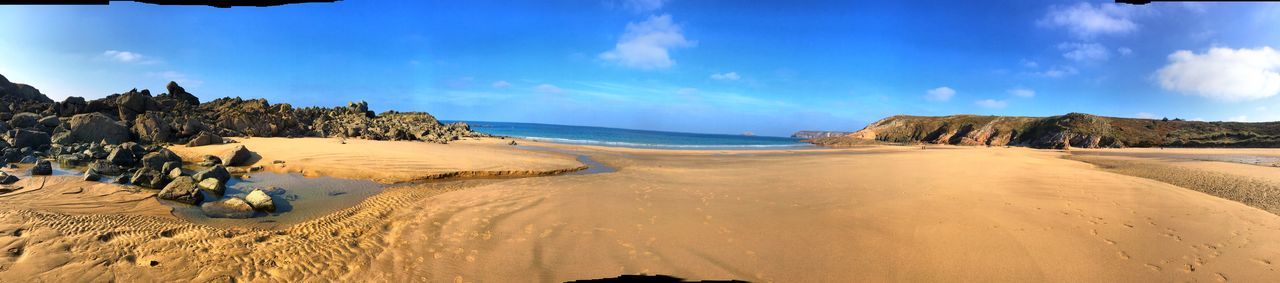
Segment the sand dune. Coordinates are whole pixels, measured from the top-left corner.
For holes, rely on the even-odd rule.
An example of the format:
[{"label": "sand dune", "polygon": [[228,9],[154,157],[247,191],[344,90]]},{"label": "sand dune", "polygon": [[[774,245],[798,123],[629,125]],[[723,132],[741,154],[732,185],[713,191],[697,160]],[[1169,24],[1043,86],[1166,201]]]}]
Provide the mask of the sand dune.
[{"label": "sand dune", "polygon": [[[121,213],[78,213],[32,207],[0,210],[0,282],[34,277],[51,281],[195,280],[298,281],[298,280],[524,282],[610,277],[628,273],[663,273],[692,279],[741,279],[754,281],[1265,281],[1280,277],[1280,216],[1172,184],[1099,170],[1094,165],[1062,158],[1064,153],[1019,148],[949,148],[920,150],[914,146],[802,151],[662,151],[523,143],[577,150],[618,170],[610,173],[511,179],[443,181],[391,188],[356,206],[279,231],[211,228],[182,222],[171,217]],[[349,148],[364,149],[376,144],[342,144],[343,152],[285,146],[299,140],[250,139],[244,143],[267,159],[285,158],[305,171],[384,170],[384,167],[343,166],[334,162],[351,158],[305,159],[326,155],[361,157]],[[461,143],[457,153],[438,153],[436,146],[398,155],[394,161],[517,151],[493,141]],[[513,160],[507,166],[414,164],[415,168],[529,168]],[[343,173],[388,179],[406,178],[409,171]],[[564,155],[533,153],[538,159],[574,160]]]}]

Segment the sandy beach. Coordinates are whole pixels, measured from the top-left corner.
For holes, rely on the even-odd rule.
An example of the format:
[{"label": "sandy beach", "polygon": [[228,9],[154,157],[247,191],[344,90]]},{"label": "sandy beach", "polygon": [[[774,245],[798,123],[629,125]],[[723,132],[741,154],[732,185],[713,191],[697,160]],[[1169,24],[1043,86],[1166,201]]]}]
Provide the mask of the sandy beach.
[{"label": "sandy beach", "polygon": [[[400,183],[349,208],[285,228],[273,230],[203,226],[177,218],[153,198],[154,190],[139,190],[63,176],[24,178],[23,189],[0,195],[0,281],[167,281],[193,278],[197,281],[311,281],[552,282],[633,274],[664,274],[690,279],[734,279],[764,282],[898,281],[1076,282],[1263,281],[1280,277],[1280,218],[1271,207],[1276,194],[1256,194],[1245,187],[1213,192],[1213,181],[1189,189],[1176,182],[1071,157],[1123,159],[1148,171],[1191,170],[1225,178],[1246,178],[1270,185],[1280,184],[1280,168],[1241,163],[1143,156],[1098,156],[1054,150],[943,146],[919,147],[875,146],[840,149],[784,150],[669,150],[596,147],[520,141],[521,145],[556,148],[583,155],[614,169],[609,173],[556,175],[583,167],[573,154],[509,146],[499,139],[462,140],[446,145],[420,143],[309,138],[252,138],[239,141],[258,155],[254,163],[267,170]],[[188,160],[230,145],[169,148]],[[1181,150],[1200,155],[1233,154],[1237,151]],[[1142,153],[1148,149],[1110,149],[1105,152]],[[1280,155],[1269,149],[1253,155]]]}]

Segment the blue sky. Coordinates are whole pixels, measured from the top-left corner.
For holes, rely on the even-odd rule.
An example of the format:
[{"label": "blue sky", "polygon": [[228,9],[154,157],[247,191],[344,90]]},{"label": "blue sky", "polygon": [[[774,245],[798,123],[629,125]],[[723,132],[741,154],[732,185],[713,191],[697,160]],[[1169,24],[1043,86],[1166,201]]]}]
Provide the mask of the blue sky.
[{"label": "blue sky", "polygon": [[892,114],[934,115],[971,114],[1046,116],[1078,111],[1109,116],[1261,121],[1280,119],[1280,5],[1255,3],[1115,5],[1104,2],[1050,1],[995,1],[978,5],[963,1],[707,1],[671,0],[530,1],[345,1],[333,4],[307,4],[265,8],[170,7],[120,2],[105,6],[0,6],[0,72],[11,80],[32,84],[56,100],[69,96],[96,98],[137,87],[158,90],[173,79],[204,100],[225,96],[260,97],[301,106],[337,106],[351,100],[366,99],[374,110],[427,111],[443,119],[532,122],[710,133],[785,135],[801,129],[854,130]]}]

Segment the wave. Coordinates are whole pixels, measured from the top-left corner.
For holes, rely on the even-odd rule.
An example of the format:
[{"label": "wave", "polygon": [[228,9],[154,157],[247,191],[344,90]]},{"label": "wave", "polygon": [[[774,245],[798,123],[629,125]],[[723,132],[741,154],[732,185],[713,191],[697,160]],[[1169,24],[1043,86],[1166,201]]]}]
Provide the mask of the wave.
[{"label": "wave", "polygon": [[755,144],[733,145],[697,145],[675,144],[662,144],[640,143],[611,141],[589,140],[526,136],[521,138],[538,141],[572,144],[589,145],[597,145],[621,147],[642,148],[681,149],[751,149],[794,148],[812,147],[814,145],[805,143],[785,144]]}]

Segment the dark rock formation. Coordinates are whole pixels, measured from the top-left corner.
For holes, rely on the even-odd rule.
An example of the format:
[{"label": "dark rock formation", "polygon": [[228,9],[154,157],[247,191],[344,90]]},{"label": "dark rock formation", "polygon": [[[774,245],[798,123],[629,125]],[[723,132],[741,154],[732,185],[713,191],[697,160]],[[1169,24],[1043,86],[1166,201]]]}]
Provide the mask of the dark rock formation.
[{"label": "dark rock formation", "polygon": [[34,166],[30,170],[30,174],[34,176],[37,175],[52,175],[53,172],[51,162],[47,160],[41,160],[36,162]]},{"label": "dark rock formation", "polygon": [[225,168],[220,165],[214,165],[209,168],[192,175],[195,179],[200,180],[204,180],[209,178],[213,178],[219,180],[222,184],[226,184],[230,180],[231,176],[229,172]]},{"label": "dark rock formation", "polygon": [[210,133],[205,131],[201,131],[189,140],[186,146],[191,147],[202,146],[206,145],[219,144],[223,143],[223,138],[215,134]]},{"label": "dark rock formation", "polygon": [[252,156],[252,152],[250,151],[242,145],[238,145],[231,149],[218,156],[222,162],[222,165],[227,166],[240,166],[247,165],[249,160]]},{"label": "dark rock formation", "polygon": [[115,119],[100,113],[87,113],[72,116],[67,124],[69,130],[64,134],[69,138],[60,144],[105,142],[109,144],[119,144],[130,140],[130,134],[128,128],[116,121]]},{"label": "dark rock formation", "polygon": [[197,185],[193,178],[185,176],[180,176],[167,184],[156,196],[162,199],[171,200],[192,205],[199,204],[203,199],[202,195],[197,187]]}]

